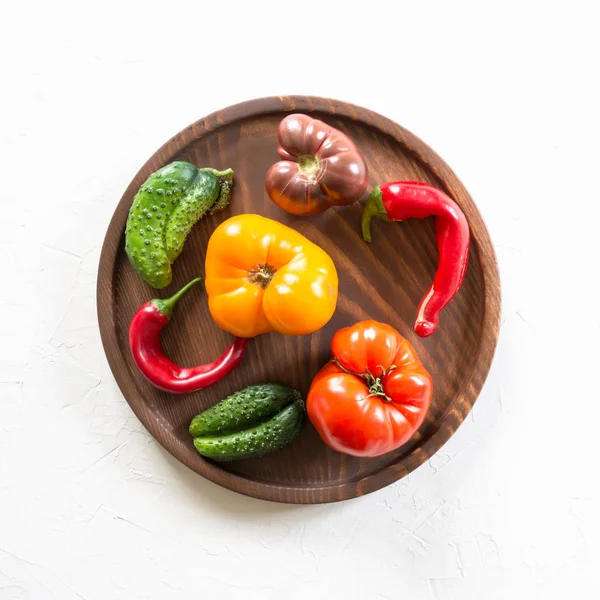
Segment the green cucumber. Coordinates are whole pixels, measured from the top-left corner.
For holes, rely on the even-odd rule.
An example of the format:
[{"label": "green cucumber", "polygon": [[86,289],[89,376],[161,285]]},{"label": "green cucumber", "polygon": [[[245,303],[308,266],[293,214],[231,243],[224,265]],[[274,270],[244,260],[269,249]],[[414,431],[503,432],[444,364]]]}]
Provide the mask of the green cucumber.
[{"label": "green cucumber", "polygon": [[172,281],[171,265],[181,252],[186,238],[193,225],[208,211],[214,212],[225,207],[230,200],[233,174],[232,170],[220,171],[209,168],[200,169],[188,162],[178,161],[169,164],[152,174],[141,187],[134,199],[128,217],[125,234],[126,240],[125,246],[126,252],[136,272],[151,286],[157,288],[167,287]]},{"label": "green cucumber", "polygon": [[261,456],[281,448],[291,442],[299,433],[303,425],[304,406],[300,393],[284,385],[273,383],[267,383],[248,387],[226,398],[197,416],[192,421],[189,428],[196,450],[202,455],[217,461],[228,461]]},{"label": "green cucumber", "polygon": [[302,402],[296,402],[286,407],[269,420],[252,428],[220,436],[206,436],[194,438],[194,445],[197,451],[203,456],[221,462],[259,457],[282,448],[296,438],[302,429],[304,410]]},{"label": "green cucumber", "polygon": [[194,437],[229,433],[252,427],[266,420],[280,411],[290,403],[301,401],[301,396],[299,392],[281,384],[273,383],[266,383],[248,387],[231,395],[198,415],[192,421],[189,428],[190,434]]}]

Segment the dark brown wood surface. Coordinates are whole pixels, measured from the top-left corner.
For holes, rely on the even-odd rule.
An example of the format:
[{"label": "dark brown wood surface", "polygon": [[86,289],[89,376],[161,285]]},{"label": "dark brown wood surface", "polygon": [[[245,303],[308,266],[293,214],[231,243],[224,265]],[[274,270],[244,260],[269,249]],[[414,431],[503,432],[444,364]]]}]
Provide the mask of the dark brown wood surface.
[{"label": "dark brown wood surface", "polygon": [[[125,398],[143,424],[168,451],[199,474],[232,490],[258,498],[291,503],[314,503],[336,501],[363,495],[401,478],[427,460],[451,437],[473,406],[487,376],[497,342],[500,312],[500,285],[495,254],[480,213],[458,178],[433,150],[404,128],[373,112],[346,103],[321,98],[296,96],[264,98],[232,106],[201,119],[172,138],[149,159],[127,188],[116,209],[106,235],[99,267],[97,296],[100,331],[109,364]],[[327,326],[311,336],[289,337],[269,333],[252,340],[241,366],[217,385],[189,395],[176,397],[156,390],[140,375],[131,358],[127,340],[128,324],[139,306],[153,297],[166,297],[194,277],[204,275],[204,254],[210,234],[220,222],[238,213],[257,213],[290,225],[326,250],[335,262],[339,276],[339,298],[336,313]],[[373,459],[359,459],[331,451],[322,443],[309,421],[295,443],[266,457],[219,465],[197,455],[186,428],[196,414],[233,392],[260,381],[280,381],[307,393],[312,378],[329,357],[329,342],[335,330],[370,317],[390,324],[411,341],[434,380],[433,404],[425,422],[409,443],[392,453]],[[432,220],[390,224],[379,220],[373,224],[373,242],[369,246],[361,240],[359,229],[362,202],[309,218],[293,217],[272,204],[264,190],[265,171],[276,159],[278,121],[292,111],[308,113],[349,134],[366,157],[370,187],[391,180],[423,180],[441,188],[459,204],[468,218],[472,235],[470,263],[461,291],[442,313],[438,331],[428,339],[419,339],[412,330],[418,302],[432,281],[438,262]],[[188,160],[196,165],[235,170],[233,199],[227,210],[205,218],[196,225],[174,267],[174,281],[168,289],[157,291],[147,286],[131,267],[124,252],[124,227],[130,205],[138,188],[153,171],[174,160]],[[181,303],[162,337],[164,350],[176,363],[192,365],[211,361],[221,353],[232,338],[217,328],[208,313],[206,292],[197,287]]]}]

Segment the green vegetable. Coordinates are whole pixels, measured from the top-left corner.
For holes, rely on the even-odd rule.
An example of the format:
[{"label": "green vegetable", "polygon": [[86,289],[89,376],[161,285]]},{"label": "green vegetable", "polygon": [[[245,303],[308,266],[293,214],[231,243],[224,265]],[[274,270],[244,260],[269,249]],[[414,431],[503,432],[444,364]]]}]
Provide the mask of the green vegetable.
[{"label": "green vegetable", "polygon": [[153,173],[141,187],[135,197],[129,213],[126,228],[126,252],[136,272],[152,287],[163,288],[169,285],[172,279],[171,265],[182,251],[185,240],[193,225],[208,211],[215,212],[224,208],[230,201],[233,176],[232,170],[220,171],[210,168],[200,169],[188,162],[178,161],[170,164]]},{"label": "green vegetable", "polygon": [[269,420],[254,427],[226,435],[197,437],[193,440],[196,450],[202,455],[217,461],[230,461],[258,457],[279,449],[291,442],[301,432],[304,409],[300,403],[295,403],[288,406]]},{"label": "green vegetable", "polygon": [[194,444],[199,454],[217,461],[229,461],[257,457],[279,449],[291,442],[300,433],[303,424],[304,406],[299,392],[279,384],[269,383],[249,387],[232,395],[195,417],[190,424],[190,432],[194,438]]},{"label": "green vegetable", "polygon": [[237,431],[259,424],[274,415],[292,402],[302,400],[299,392],[281,384],[273,383],[268,383],[250,386],[229,396],[212,407],[204,411],[193,419],[188,429],[193,437],[226,433]]}]

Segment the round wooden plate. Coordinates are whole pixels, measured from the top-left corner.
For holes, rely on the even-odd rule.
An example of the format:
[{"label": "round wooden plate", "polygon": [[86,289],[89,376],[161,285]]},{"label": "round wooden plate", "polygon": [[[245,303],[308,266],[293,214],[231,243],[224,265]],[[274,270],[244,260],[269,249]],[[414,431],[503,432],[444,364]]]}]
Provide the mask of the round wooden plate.
[{"label": "round wooden plate", "polygon": [[[187,466],[222,486],[258,498],[289,503],[316,503],[336,501],[363,495],[400,479],[428,459],[452,436],[475,402],[489,370],[497,341],[500,312],[500,285],[494,251],[482,217],[461,182],[437,154],[407,130],[374,112],[345,103],[316,97],[267,97],[226,108],[194,123],[167,142],[143,166],[122,196],[107,231],[100,260],[97,294],[99,324],[106,355],[120,389],[142,423],[165,448]],[[271,333],[252,340],[241,366],[213,387],[182,397],[159,392],[142,377],[132,361],[127,341],[129,322],[140,305],[154,297],[166,297],[194,277],[204,275],[204,255],[210,235],[219,223],[238,213],[258,213],[293,227],[328,252],[338,268],[340,293],[336,313],[326,327],[311,336],[289,337]],[[334,331],[369,317],[390,324],[411,341],[435,381],[432,407],[422,427],[407,444],[394,452],[374,459],[360,459],[335,452],[324,445],[308,420],[300,437],[286,448],[262,458],[222,464],[203,459],[195,451],[187,428],[193,416],[235,391],[259,382],[279,381],[307,393],[312,378],[330,356],[329,344]],[[419,339],[412,330],[418,302],[432,281],[438,261],[432,220],[390,224],[379,220],[374,224],[372,244],[363,243],[359,229],[362,202],[309,218],[293,217],[277,207],[267,197],[264,188],[265,171],[277,158],[277,124],[286,114],[296,111],[310,114],[349,134],[363,153],[368,165],[370,187],[391,180],[421,180],[440,187],[458,203],[469,220],[472,236],[469,267],[460,292],[441,315],[439,330],[429,339]],[[133,270],[124,252],[124,228],[129,208],[139,187],[153,171],[175,160],[187,160],[199,166],[234,169],[234,194],[228,209],[200,220],[189,236],[183,252],[174,265],[174,280],[169,289],[158,291],[149,288]],[[214,360],[232,339],[216,327],[208,313],[206,292],[197,287],[184,298],[161,338],[166,353],[179,364],[192,365]]]}]

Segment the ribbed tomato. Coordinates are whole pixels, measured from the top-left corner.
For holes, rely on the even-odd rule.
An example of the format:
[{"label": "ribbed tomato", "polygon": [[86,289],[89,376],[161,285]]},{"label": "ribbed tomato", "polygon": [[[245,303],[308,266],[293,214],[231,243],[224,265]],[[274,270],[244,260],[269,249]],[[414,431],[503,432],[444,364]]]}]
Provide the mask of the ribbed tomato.
[{"label": "ribbed tomato", "polygon": [[273,220],[254,214],[242,214],[230,218],[217,227],[210,238],[206,254],[206,287],[211,315],[218,326],[236,336],[246,338],[273,331],[288,335],[307,335],[323,327],[331,318],[335,310],[338,292],[338,277],[334,263],[325,251],[293,229]]},{"label": "ribbed tomato", "polygon": [[424,368],[411,344],[389,325],[370,320],[337,331],[332,340],[332,358],[313,379],[307,400],[308,416],[325,443],[335,450],[360,457],[374,457],[394,450],[408,441],[423,422],[431,402],[433,387],[431,376]]}]

